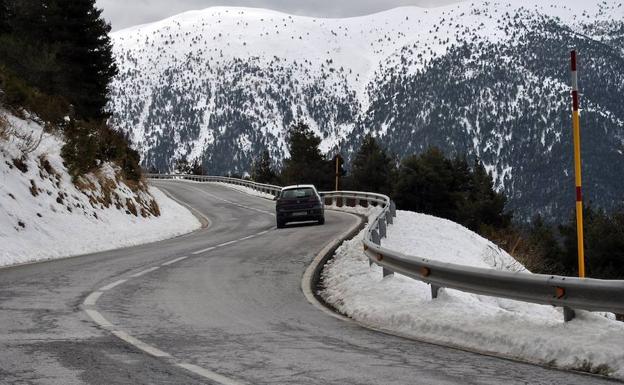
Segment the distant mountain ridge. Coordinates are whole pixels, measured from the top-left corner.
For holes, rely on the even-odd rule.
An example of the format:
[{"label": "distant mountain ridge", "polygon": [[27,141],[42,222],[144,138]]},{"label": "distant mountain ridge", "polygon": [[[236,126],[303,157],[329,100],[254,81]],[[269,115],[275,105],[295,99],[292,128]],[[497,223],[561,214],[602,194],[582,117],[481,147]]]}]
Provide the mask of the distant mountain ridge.
[{"label": "distant mountain ridge", "polygon": [[603,207],[614,207],[624,199],[624,6],[618,1],[587,2],[517,1],[467,2],[431,9],[404,7],[368,16],[343,19],[324,19],[289,15],[260,9],[218,7],[181,14],[162,21],[124,30],[111,34],[120,72],[112,86],[111,123],[127,132],[143,156],[144,165],[169,170],[176,156],[201,159],[209,173],[246,172],[255,156],[266,147],[278,162],[288,155],[285,140],[287,126],[298,119],[306,120],[321,137],[323,151],[351,156],[365,133],[373,132],[390,151],[402,157],[435,144],[449,154],[477,155],[493,175],[496,185],[510,197],[509,207],[523,219],[540,212],[548,217],[563,218],[570,214],[574,199],[569,90],[568,54],[572,46],[579,50],[585,192],[588,199]]}]

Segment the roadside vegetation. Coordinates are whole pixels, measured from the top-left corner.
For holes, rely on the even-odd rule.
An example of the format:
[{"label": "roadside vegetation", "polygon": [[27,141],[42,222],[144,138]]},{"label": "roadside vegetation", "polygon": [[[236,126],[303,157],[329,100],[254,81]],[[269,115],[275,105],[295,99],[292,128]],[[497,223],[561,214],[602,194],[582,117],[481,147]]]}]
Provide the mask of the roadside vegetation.
[{"label": "roadside vegetation", "polygon": [[[109,81],[118,72],[112,56],[109,34],[110,26],[101,18],[101,11],[95,7],[95,0],[73,0],[70,6],[63,0],[0,0],[0,105],[14,114],[23,118],[33,119],[44,126],[47,133],[63,135],[65,143],[61,153],[74,179],[95,170],[104,162],[112,162],[121,168],[124,179],[139,182],[141,178],[138,153],[130,147],[127,138],[106,124],[107,115],[106,108]],[[5,136],[11,134],[6,126],[3,130]]]}]

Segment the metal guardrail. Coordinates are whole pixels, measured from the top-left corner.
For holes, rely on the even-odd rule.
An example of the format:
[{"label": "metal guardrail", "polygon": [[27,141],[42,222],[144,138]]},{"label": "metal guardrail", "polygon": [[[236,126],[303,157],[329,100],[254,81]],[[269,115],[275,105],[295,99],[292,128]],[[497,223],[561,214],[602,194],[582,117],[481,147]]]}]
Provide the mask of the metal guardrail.
[{"label": "metal guardrail", "polygon": [[[564,308],[564,320],[568,321],[574,318],[574,309],[610,312],[624,314],[624,280],[606,280],[513,272],[473,267],[435,261],[407,255],[381,247],[380,240],[386,236],[388,226],[396,215],[396,207],[389,197],[381,194],[352,191],[319,192],[326,201],[330,200],[333,206],[345,206],[350,203],[356,206],[377,206],[383,208],[367,227],[363,241],[364,251],[370,262],[380,265],[383,269],[383,276],[398,273],[431,285],[432,298],[436,298],[440,288],[451,288],[471,293],[547,305],[560,306]],[[148,174],[147,178],[162,179],[185,179],[199,181],[230,183],[249,187],[255,190],[275,195],[281,190],[280,186],[262,184],[234,178],[222,177],[163,174]]]},{"label": "metal guardrail", "polygon": [[274,185],[257,183],[252,181],[241,179],[228,177],[216,176],[191,175],[179,174],[145,174],[146,178],[157,179],[180,179],[204,182],[217,182],[226,183],[248,187],[258,191],[277,196],[281,190],[282,187]]}]

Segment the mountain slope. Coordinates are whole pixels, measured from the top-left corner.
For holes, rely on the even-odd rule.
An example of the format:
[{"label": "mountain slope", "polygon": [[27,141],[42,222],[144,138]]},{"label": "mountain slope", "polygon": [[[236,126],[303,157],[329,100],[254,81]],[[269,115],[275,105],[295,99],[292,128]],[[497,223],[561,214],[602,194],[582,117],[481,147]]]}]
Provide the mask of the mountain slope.
[{"label": "mountain slope", "polygon": [[566,217],[573,206],[568,75],[568,48],[577,46],[581,56],[580,69],[584,165],[587,196],[600,206],[611,207],[622,200],[622,188],[624,137],[624,108],[621,102],[624,89],[624,8],[620,2],[607,1],[589,5],[578,0],[561,5],[554,1],[467,2],[431,9],[404,7],[373,15],[346,19],[323,19],[293,16],[267,10],[218,7],[189,12],[152,24],[135,27],[111,34],[120,72],[112,87],[112,123],[130,134],[147,167],[169,170],[175,157],[200,158],[210,173],[246,172],[253,158],[266,147],[278,161],[289,155],[284,145],[287,126],[300,118],[308,122],[322,139],[322,150],[333,153],[339,150],[348,158],[358,146],[364,133],[373,131],[391,151],[402,157],[435,144],[446,152],[479,156],[494,176],[496,185],[510,197],[509,208],[526,218],[538,211],[556,218]]}]

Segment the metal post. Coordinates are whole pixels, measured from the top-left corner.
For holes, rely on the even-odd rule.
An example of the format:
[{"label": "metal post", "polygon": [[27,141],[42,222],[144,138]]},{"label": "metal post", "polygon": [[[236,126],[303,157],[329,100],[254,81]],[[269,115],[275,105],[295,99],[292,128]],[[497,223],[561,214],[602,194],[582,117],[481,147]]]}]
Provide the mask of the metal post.
[{"label": "metal post", "polygon": [[371,240],[374,244],[379,245],[380,245],[380,238],[378,232],[375,230],[374,229],[371,233]]},{"label": "metal post", "polygon": [[335,191],[339,191],[339,181],[340,177],[339,168],[340,155],[338,153],[335,158]]},{"label": "metal post", "polygon": [[393,219],[392,215],[389,211],[387,212],[386,213],[386,222],[389,224],[393,224]]},{"label": "metal post", "polygon": [[386,236],[386,223],[384,219],[382,217],[379,221],[379,232],[380,238],[385,238]]},{"label": "metal post", "polygon": [[564,322],[568,322],[574,319],[575,317],[575,311],[572,309],[566,306],[563,307],[564,318]]},{"label": "metal post", "polygon": [[437,298],[440,287],[436,285],[432,284],[430,284],[432,300]]},{"label": "metal post", "polygon": [[[376,244],[379,245],[380,243],[379,235],[378,235],[377,231],[373,230],[371,233],[371,241]],[[373,263],[372,259],[369,258],[369,267],[373,265]]]},{"label": "metal post", "polygon": [[572,95],[573,107],[572,116],[573,128],[574,150],[575,183],[576,187],[576,213],[577,235],[578,264],[579,270],[579,277],[584,278],[585,274],[584,248],[583,235],[583,211],[582,190],[581,167],[580,138],[579,104],[578,91],[577,62],[577,54],[575,49],[571,53],[571,63]]},{"label": "metal post", "polygon": [[393,200],[392,202],[391,200],[390,205],[390,212],[393,217],[396,217],[396,206]]}]

